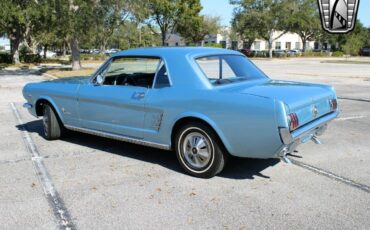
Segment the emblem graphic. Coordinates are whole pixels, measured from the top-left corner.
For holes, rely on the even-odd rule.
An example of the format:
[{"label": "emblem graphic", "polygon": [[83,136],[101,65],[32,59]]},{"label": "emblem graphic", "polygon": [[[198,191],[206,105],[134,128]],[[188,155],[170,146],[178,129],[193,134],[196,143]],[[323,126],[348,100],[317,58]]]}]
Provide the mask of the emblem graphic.
[{"label": "emblem graphic", "polygon": [[331,33],[347,33],[353,30],[356,22],[358,8],[360,0],[318,0],[319,7],[322,24],[324,30]]},{"label": "emblem graphic", "polygon": [[318,113],[318,109],[316,105],[313,105],[312,108],[312,115],[314,118],[317,117]]}]

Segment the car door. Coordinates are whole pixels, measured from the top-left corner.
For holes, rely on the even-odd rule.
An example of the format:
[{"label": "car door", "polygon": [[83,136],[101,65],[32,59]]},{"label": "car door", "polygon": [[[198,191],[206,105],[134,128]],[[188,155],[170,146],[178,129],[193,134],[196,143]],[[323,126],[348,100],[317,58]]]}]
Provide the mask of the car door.
[{"label": "car door", "polygon": [[163,119],[166,119],[167,114],[165,110],[170,108],[167,107],[172,103],[173,99],[171,96],[174,90],[171,86],[171,82],[169,77],[165,63],[162,61],[159,65],[158,70],[156,74],[155,81],[152,88],[148,90],[145,103],[145,108],[146,110],[144,124],[144,139],[155,142],[159,143],[163,141],[159,133],[163,124]]},{"label": "car door", "polygon": [[144,57],[126,57],[122,56],[113,58],[110,62],[96,74],[96,78],[89,84],[81,86],[79,93],[79,113],[82,127],[84,128],[102,131],[107,133],[127,136],[135,138],[143,138],[143,126],[145,111],[145,100],[148,88],[152,86],[154,76],[159,64],[160,58]]}]

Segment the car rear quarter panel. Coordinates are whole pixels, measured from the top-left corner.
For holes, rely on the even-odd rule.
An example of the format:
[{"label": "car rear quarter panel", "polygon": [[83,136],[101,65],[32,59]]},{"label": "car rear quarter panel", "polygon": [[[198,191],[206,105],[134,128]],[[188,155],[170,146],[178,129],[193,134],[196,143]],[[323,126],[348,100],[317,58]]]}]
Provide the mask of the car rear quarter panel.
[{"label": "car rear quarter panel", "polygon": [[153,110],[158,111],[163,110],[163,117],[161,127],[157,133],[149,132],[146,135],[146,139],[160,143],[171,144],[170,135],[176,122],[182,118],[191,117],[198,118],[209,124],[216,132],[231,155],[242,157],[265,158],[273,157],[280,148],[282,144],[278,132],[278,127],[275,109],[275,101],[272,99],[251,95],[222,92],[215,90],[195,90],[191,91],[183,89],[173,89],[170,88],[151,94],[152,101],[149,99],[148,105],[153,106]]}]

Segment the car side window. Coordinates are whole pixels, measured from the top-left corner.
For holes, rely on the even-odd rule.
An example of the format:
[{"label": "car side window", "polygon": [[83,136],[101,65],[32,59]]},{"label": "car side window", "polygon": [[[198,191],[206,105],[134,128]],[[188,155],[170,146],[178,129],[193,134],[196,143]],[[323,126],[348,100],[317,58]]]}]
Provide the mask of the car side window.
[{"label": "car side window", "polygon": [[165,65],[163,61],[160,64],[156,77],[154,88],[160,88],[169,87],[170,85],[170,83],[167,70]]},{"label": "car side window", "polygon": [[109,66],[105,72],[104,77],[103,85],[127,86],[150,87],[153,85],[154,77],[160,61],[160,58],[150,57],[115,57],[111,62]]}]

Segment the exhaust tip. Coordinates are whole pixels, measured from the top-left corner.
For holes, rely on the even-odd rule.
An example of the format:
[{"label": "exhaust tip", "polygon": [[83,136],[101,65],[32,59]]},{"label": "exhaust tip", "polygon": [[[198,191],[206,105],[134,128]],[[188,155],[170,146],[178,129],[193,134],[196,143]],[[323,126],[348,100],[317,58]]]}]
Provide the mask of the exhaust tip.
[{"label": "exhaust tip", "polygon": [[321,142],[318,138],[318,137],[313,135],[311,138],[312,141],[316,144],[321,144]]},{"label": "exhaust tip", "polygon": [[290,164],[291,164],[291,162],[289,158],[287,156],[288,152],[288,148],[286,147],[284,147],[280,153],[279,155],[280,157],[285,163]]}]

